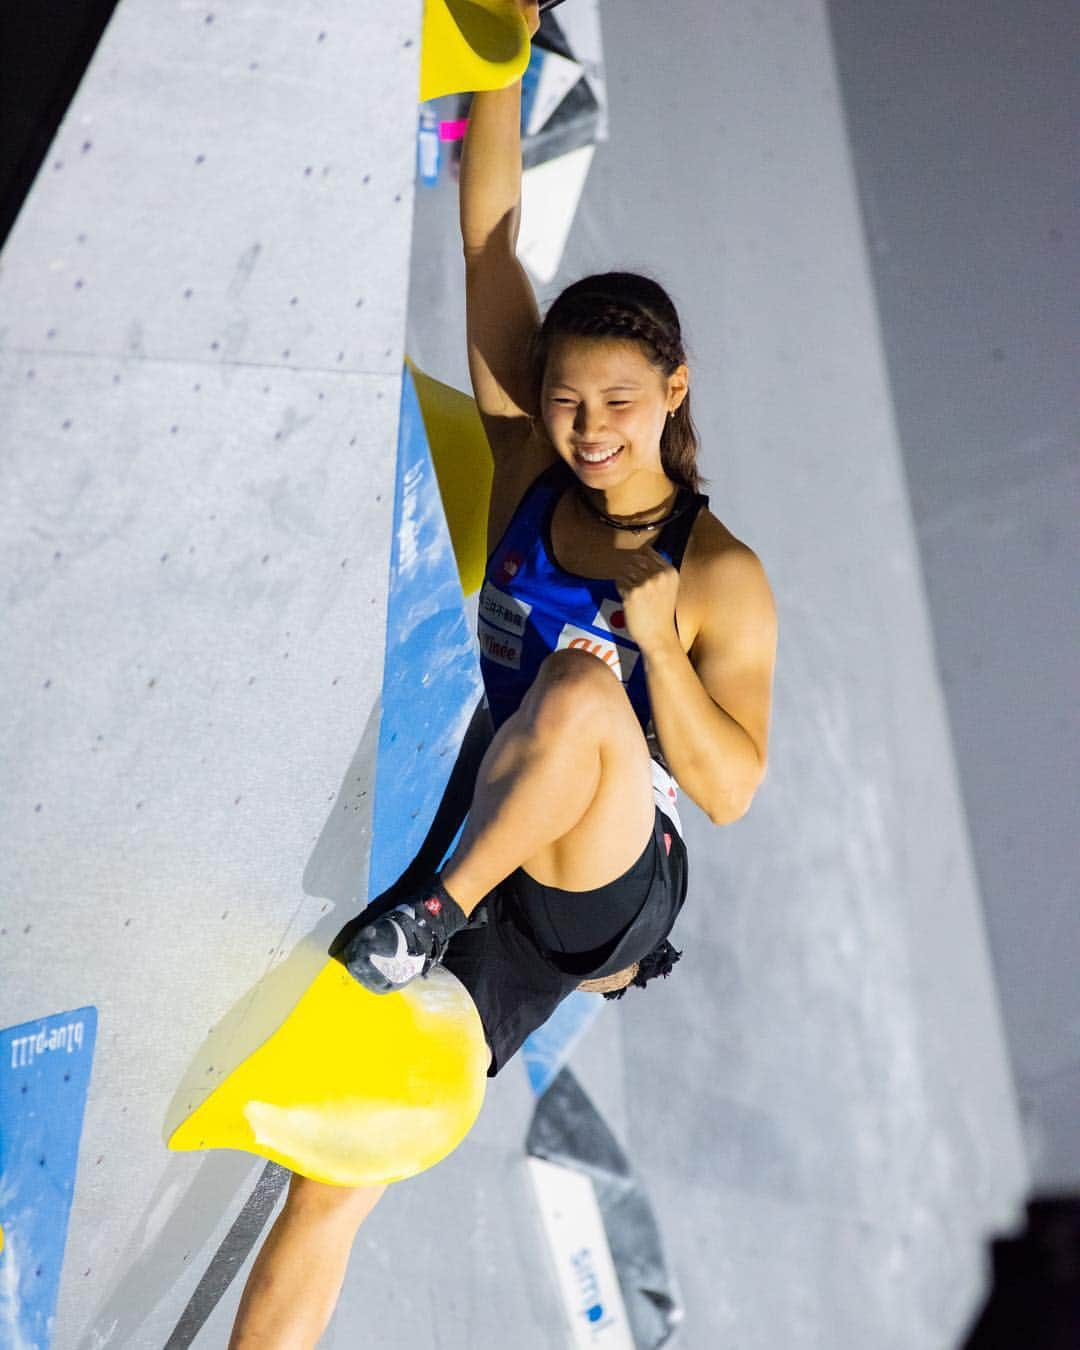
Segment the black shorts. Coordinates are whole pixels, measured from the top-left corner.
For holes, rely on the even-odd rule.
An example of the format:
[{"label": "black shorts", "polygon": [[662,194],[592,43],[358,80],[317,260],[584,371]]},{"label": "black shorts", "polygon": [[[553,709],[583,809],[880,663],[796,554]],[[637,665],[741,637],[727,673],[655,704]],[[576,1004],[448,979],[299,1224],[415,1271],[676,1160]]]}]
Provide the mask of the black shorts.
[{"label": "black shorts", "polygon": [[519,869],[482,900],[470,917],[470,924],[452,937],[442,963],[462,981],[476,1003],[493,1058],[487,1076],[494,1077],[533,1031],[545,1023],[557,1006],[585,980],[611,975],[643,958],[668,936],[686,898],[688,878],[686,848],[674,823],[657,805],[652,835],[641,856],[626,873],[609,884],[586,892],[569,892],[541,885]]}]

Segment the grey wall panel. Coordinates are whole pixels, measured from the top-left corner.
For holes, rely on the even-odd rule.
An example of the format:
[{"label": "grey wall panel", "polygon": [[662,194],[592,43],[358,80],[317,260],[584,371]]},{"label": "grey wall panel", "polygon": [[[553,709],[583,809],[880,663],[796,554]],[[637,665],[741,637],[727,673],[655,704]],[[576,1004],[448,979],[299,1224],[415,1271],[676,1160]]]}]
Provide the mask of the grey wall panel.
[{"label": "grey wall panel", "polygon": [[1034,0],[1022,6],[830,0],[829,6],[922,564],[1020,1102],[1029,1161],[1040,1190],[1076,1187],[1080,1178],[1080,1073],[1077,963],[1075,808],[1080,760],[1075,709],[1078,545],[1075,517],[1080,488],[1080,402],[1077,397],[1078,340],[1075,278],[1080,268],[1075,130],[1080,118],[1080,32],[1074,7],[1059,0]]},{"label": "grey wall panel", "polygon": [[54,1343],[160,1345],[139,1329],[144,1318],[173,1321],[259,1173],[244,1156],[170,1156],[161,1133],[194,1085],[208,1086],[310,978],[342,916],[364,892],[405,317],[420,5],[325,3],[299,12],[254,5],[231,11],[126,0],[111,22],[3,253],[0,287],[0,518],[3,537],[3,833],[0,1025],[92,1003],[100,1020]]},{"label": "grey wall panel", "polygon": [[393,336],[400,332],[402,296],[387,294],[387,261],[407,253],[412,194],[412,127],[418,64],[419,3],[391,8],[386,21],[330,0],[296,14],[257,4],[221,12],[152,0],[130,0],[118,7],[5,249],[3,324],[6,344],[45,349],[313,369],[400,374]]}]

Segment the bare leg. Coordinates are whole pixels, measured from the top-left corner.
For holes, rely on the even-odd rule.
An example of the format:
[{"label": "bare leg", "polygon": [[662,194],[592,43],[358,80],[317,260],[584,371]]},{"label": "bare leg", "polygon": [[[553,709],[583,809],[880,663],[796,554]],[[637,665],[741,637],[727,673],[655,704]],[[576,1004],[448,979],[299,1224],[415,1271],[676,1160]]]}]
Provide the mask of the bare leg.
[{"label": "bare leg", "polygon": [[284,1207],[267,1238],[249,1275],[227,1350],[314,1350],[332,1315],[339,1294],[356,1232],[387,1187],[347,1188],[327,1185],[293,1174]]},{"label": "bare leg", "polygon": [[386,1190],[386,1185],[358,1188],[331,1186],[293,1173],[284,1206],[252,1267],[237,1313],[228,1350],[306,1350],[316,1346],[336,1307],[356,1231]]},{"label": "bare leg", "polygon": [[547,658],[517,712],[500,727],[481,764],[470,812],[462,838],[441,873],[443,884],[465,913],[519,866],[540,882],[569,890],[588,890],[612,882],[637,860],[648,841],[654,818],[648,748],[630,704],[617,678],[593,654],[562,650]]}]

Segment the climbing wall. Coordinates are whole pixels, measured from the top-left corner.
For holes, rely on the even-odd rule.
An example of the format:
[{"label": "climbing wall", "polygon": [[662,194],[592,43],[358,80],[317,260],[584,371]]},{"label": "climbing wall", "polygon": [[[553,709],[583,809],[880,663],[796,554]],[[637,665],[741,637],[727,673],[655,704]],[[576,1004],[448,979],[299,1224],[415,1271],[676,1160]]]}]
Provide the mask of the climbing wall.
[{"label": "climbing wall", "polygon": [[0,1227],[0,1344],[18,1347],[94,1344],[157,1346],[200,1275],[200,1252],[228,1229],[230,1200],[246,1201],[252,1161],[238,1155],[170,1156],[162,1137],[180,1098],[255,1039],[305,983],[331,935],[365,892],[387,589],[411,221],[420,1],[356,6],[333,0],[298,8],[122,1],[105,33],[0,258],[0,516],[3,636],[0,967]]}]

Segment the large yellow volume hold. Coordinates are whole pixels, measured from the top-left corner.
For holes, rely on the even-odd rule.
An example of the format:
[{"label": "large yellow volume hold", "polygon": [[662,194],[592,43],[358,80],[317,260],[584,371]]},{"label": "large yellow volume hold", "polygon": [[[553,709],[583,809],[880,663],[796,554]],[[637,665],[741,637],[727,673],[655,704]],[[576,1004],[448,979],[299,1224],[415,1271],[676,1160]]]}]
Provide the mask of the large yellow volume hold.
[{"label": "large yellow volume hold", "polygon": [[425,0],[422,34],[420,83],[420,101],[425,102],[448,94],[505,88],[521,77],[529,62],[531,46],[527,25],[517,0]]},{"label": "large yellow volume hold", "polygon": [[260,1155],[314,1180],[345,1186],[375,1185],[414,1176],[447,1156],[465,1137],[479,1113],[486,1090],[489,1053],[477,1009],[461,982],[442,966],[397,992],[377,996],[361,986],[337,960],[330,959],[276,1032],[234,1070],[170,1136],[168,1147],[180,1151],[228,1147]]}]

